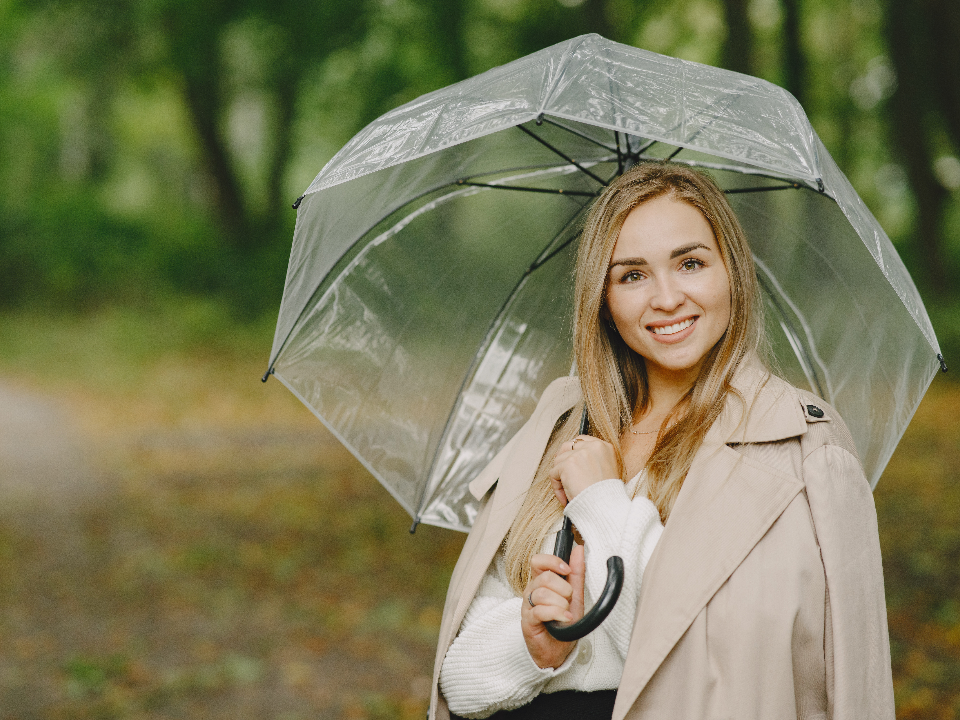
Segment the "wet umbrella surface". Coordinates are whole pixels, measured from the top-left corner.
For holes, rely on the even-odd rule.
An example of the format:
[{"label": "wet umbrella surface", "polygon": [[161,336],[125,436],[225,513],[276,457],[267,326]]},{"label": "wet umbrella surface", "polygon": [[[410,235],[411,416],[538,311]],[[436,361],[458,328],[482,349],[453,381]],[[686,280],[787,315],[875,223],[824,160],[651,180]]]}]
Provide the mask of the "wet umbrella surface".
[{"label": "wet umbrella surface", "polygon": [[379,118],[357,135],[327,164],[301,198],[285,290],[268,370],[293,391],[387,488],[417,521],[466,531],[477,514],[466,485],[528,418],[547,383],[570,372],[572,271],[580,226],[593,199],[612,179],[638,160],[668,160],[705,169],[723,187],[749,238],[765,297],[768,327],[781,375],[832,403],[848,423],[870,482],[875,484],[941,362],[936,339],[917,290],[887,237],[830,157],[797,102],[784,90],[756,78],[651,53],[587,34],[415,100]]}]

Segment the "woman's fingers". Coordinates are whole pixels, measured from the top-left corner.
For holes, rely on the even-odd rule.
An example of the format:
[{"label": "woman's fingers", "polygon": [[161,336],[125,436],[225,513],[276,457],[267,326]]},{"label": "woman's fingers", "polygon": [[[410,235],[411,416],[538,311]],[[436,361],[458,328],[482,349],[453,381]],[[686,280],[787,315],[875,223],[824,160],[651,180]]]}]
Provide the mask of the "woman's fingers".
[{"label": "woman's fingers", "polygon": [[556,620],[569,620],[572,616],[569,611],[576,591],[573,585],[561,576],[574,571],[569,565],[553,555],[541,554],[533,557],[531,561],[534,576],[526,588],[526,596],[528,604],[533,603],[530,613],[537,622],[546,622]]},{"label": "woman's fingers", "polygon": [[531,559],[531,567],[533,571],[534,579],[544,572],[549,571],[564,576],[570,573],[571,569],[569,565],[558,557],[551,554],[536,554]]},{"label": "woman's fingers", "polygon": [[558,477],[551,477],[551,482],[554,493],[561,505],[561,506],[565,507],[568,501],[562,482]]},{"label": "woman's fingers", "polygon": [[[583,546],[575,544],[571,554],[569,566],[569,573],[565,579],[552,572],[543,572],[531,581],[528,594],[535,606],[531,612],[538,622],[560,621],[567,622],[583,616],[584,610],[584,590],[585,568]],[[547,558],[556,556],[538,556]]]},{"label": "woman's fingers", "polygon": [[532,582],[529,592],[535,603],[545,604],[562,602],[568,604],[573,595],[573,586],[565,579],[552,573],[544,573]]},{"label": "woman's fingers", "polygon": [[575,548],[570,565],[554,555],[544,554],[535,555],[531,560],[532,578],[525,589],[521,612],[521,626],[526,646],[536,664],[541,668],[561,666],[576,643],[559,642],[549,634],[543,623],[555,621],[565,623],[574,620],[578,611],[582,616],[582,579],[578,598],[576,585],[571,585],[563,576],[571,573],[576,579],[577,563],[582,564],[582,550],[578,556]]},{"label": "woman's fingers", "polygon": [[595,483],[606,479],[618,477],[619,473],[615,452],[611,444],[592,436],[580,435],[571,442],[563,444],[554,459],[553,464],[548,474],[555,492],[562,505],[572,499],[586,488]]},{"label": "woman's fingers", "polygon": [[536,622],[545,622],[557,620],[566,621],[572,619],[571,602],[573,600],[574,590],[570,584],[554,576],[552,577],[561,581],[563,587],[555,587],[547,584],[529,588],[526,603],[533,603],[529,611]]},{"label": "woman's fingers", "polygon": [[548,604],[538,604],[531,609],[531,614],[537,623],[543,623],[556,621],[563,622],[570,622],[573,618],[573,614],[567,609],[558,605]]}]

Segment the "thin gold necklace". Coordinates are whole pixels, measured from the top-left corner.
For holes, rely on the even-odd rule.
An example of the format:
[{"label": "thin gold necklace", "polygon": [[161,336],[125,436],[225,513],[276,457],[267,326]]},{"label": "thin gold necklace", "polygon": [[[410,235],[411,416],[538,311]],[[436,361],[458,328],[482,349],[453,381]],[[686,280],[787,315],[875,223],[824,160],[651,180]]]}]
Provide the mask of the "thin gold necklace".
[{"label": "thin gold necklace", "polygon": [[633,430],[631,427],[630,432],[633,434],[638,435],[642,435],[651,434],[656,432],[660,429],[659,428],[654,430],[648,431],[641,431]]}]

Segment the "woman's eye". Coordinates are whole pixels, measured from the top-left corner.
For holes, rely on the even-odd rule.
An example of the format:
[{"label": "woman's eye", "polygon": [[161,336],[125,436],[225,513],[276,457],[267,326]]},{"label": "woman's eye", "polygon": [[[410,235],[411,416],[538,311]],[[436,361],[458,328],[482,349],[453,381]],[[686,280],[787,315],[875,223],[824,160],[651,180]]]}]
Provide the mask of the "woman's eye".
[{"label": "woman's eye", "polygon": [[635,282],[641,279],[643,275],[638,271],[634,270],[626,273],[621,277],[621,283]]},{"label": "woman's eye", "polygon": [[681,267],[685,270],[690,271],[696,270],[703,266],[703,263],[699,260],[692,258],[688,258],[681,263]]}]

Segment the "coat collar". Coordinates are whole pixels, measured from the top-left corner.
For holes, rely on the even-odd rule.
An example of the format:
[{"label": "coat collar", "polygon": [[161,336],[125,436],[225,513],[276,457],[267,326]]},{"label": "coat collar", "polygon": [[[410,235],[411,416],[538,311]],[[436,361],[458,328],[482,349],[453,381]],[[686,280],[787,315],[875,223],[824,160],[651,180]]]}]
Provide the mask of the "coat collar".
[{"label": "coat collar", "polygon": [[806,431],[807,424],[802,404],[795,388],[769,372],[755,355],[750,355],[740,364],[731,382],[734,392],[727,394],[723,410],[706,435],[705,442],[709,444],[732,444],[766,442],[773,442],[803,435]]},{"label": "coat collar", "polygon": [[[750,355],[740,364],[731,382],[734,392],[727,395],[723,410],[706,435],[705,442],[709,444],[732,444],[776,441],[799,436],[806,432],[807,419],[795,388],[770,373],[755,355]],[[580,400],[581,394],[578,378],[571,376],[555,380],[544,393],[531,422],[539,416],[556,419]],[[497,482],[502,463],[493,462],[469,484],[469,490],[478,501]],[[511,444],[522,434],[522,430],[512,439]]]}]

